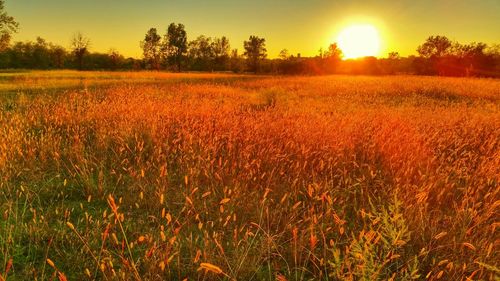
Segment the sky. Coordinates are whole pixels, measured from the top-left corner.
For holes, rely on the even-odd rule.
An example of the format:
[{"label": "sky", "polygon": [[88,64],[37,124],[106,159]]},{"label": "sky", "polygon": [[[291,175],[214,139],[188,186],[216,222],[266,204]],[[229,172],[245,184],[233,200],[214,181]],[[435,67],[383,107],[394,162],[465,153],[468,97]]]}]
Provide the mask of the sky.
[{"label": "sky", "polygon": [[339,33],[348,26],[356,24],[372,24],[378,31],[381,38],[380,57],[385,57],[388,52],[397,51],[404,56],[415,54],[416,47],[431,35],[444,35],[461,43],[484,42],[489,44],[500,43],[500,0],[405,0],[395,1],[381,0],[377,1],[327,0],[251,0],[245,1],[229,0],[27,0],[6,0],[6,11],[20,23],[20,32],[14,36],[14,41],[34,40],[38,35],[48,41],[67,47],[73,34],[78,31],[91,39],[91,51],[106,52],[112,48],[127,56],[141,58],[140,42],[149,28],[156,27],[162,35],[171,21],[185,24],[189,41],[201,35],[216,37],[225,36],[229,38],[232,48],[243,49],[243,41],[253,34],[265,38],[269,57],[277,57],[280,50],[287,48],[291,54],[301,53],[302,56],[315,56],[321,47],[325,48],[331,43],[335,42]]}]

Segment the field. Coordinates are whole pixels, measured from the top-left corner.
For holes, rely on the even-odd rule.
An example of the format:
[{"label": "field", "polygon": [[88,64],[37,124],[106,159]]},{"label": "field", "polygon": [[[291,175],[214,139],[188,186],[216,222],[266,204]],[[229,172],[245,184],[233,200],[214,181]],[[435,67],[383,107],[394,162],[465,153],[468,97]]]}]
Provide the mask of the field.
[{"label": "field", "polygon": [[306,77],[275,77],[213,74],[122,73],[57,71],[48,72],[0,73],[0,280],[399,280],[494,280],[500,277],[499,227],[500,189],[500,80],[403,76],[381,77],[345,76]]}]

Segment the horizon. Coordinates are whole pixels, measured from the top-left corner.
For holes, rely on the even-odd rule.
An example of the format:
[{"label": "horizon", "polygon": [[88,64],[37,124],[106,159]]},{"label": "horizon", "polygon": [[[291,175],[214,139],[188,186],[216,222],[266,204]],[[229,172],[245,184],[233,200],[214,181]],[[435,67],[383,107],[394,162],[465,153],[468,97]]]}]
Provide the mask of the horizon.
[{"label": "horizon", "polygon": [[[185,24],[189,41],[201,35],[212,37],[227,36],[233,49],[243,50],[243,42],[251,35],[265,37],[269,58],[277,58],[281,49],[286,49],[291,53],[309,57],[317,55],[320,48],[326,49],[329,44],[337,42],[337,38],[342,31],[353,25],[370,25],[375,27],[380,35],[380,49],[375,57],[386,57],[389,52],[396,51],[402,56],[416,55],[416,48],[432,35],[444,35],[455,41],[466,43],[483,42],[489,45],[499,43],[495,29],[489,27],[500,26],[500,17],[494,16],[500,13],[500,1],[483,1],[471,4],[467,1],[442,1],[438,3],[430,1],[390,3],[386,0],[387,6],[374,1],[351,3],[345,0],[332,3],[322,0],[313,1],[308,3],[277,1],[270,3],[261,0],[252,2],[235,2],[220,0],[209,3],[195,0],[180,2],[154,0],[146,4],[130,0],[123,1],[111,0],[104,3],[94,0],[82,2],[76,1],[47,0],[42,3],[34,0],[24,0],[12,1],[6,0],[6,7],[9,12],[20,24],[20,31],[13,36],[13,41],[34,41],[37,36],[67,48],[71,38],[77,32],[81,32],[91,40],[91,51],[104,53],[114,48],[127,57],[142,58],[142,51],[139,44],[149,28],[154,27],[163,35],[170,21]],[[453,14],[446,11],[453,6]]]}]

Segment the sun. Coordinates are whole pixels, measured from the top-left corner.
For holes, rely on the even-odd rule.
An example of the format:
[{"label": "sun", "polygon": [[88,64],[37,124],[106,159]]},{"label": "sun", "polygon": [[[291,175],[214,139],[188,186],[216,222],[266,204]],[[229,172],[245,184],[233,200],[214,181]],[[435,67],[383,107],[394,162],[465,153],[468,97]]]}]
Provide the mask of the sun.
[{"label": "sun", "polygon": [[380,51],[381,40],[377,29],[373,25],[367,24],[359,24],[357,25],[352,25],[347,27],[340,32],[337,38],[337,42],[344,55],[344,59],[350,59],[363,57],[370,56],[377,56]]}]

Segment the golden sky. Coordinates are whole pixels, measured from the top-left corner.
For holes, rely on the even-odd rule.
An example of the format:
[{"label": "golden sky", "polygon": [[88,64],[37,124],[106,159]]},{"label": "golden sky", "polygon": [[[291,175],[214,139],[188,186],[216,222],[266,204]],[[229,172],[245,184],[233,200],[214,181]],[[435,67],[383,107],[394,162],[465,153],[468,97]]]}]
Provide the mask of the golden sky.
[{"label": "golden sky", "polygon": [[139,44],[147,30],[154,26],[163,34],[170,22],[179,22],[185,24],[189,40],[194,39],[201,34],[214,37],[227,36],[230,40],[232,48],[237,48],[241,51],[243,47],[243,41],[252,34],[266,38],[269,57],[276,57],[281,49],[287,48],[292,54],[300,53],[304,56],[315,56],[321,47],[325,48],[332,42],[336,41],[338,35],[345,27],[355,24],[369,24],[375,26],[379,32],[381,39],[380,56],[385,56],[390,51],[398,51],[403,55],[415,54],[415,48],[431,35],[443,35],[463,43],[477,42],[500,43],[500,1],[496,0],[403,0],[399,1],[297,0],[258,0],[248,1],[226,0],[26,0],[6,0],[6,9],[20,24],[20,31],[13,39],[18,41],[33,40],[38,36],[50,41],[68,47],[71,36],[79,30],[92,40],[91,51],[107,52],[112,47],[127,56],[140,57],[142,53]]}]

